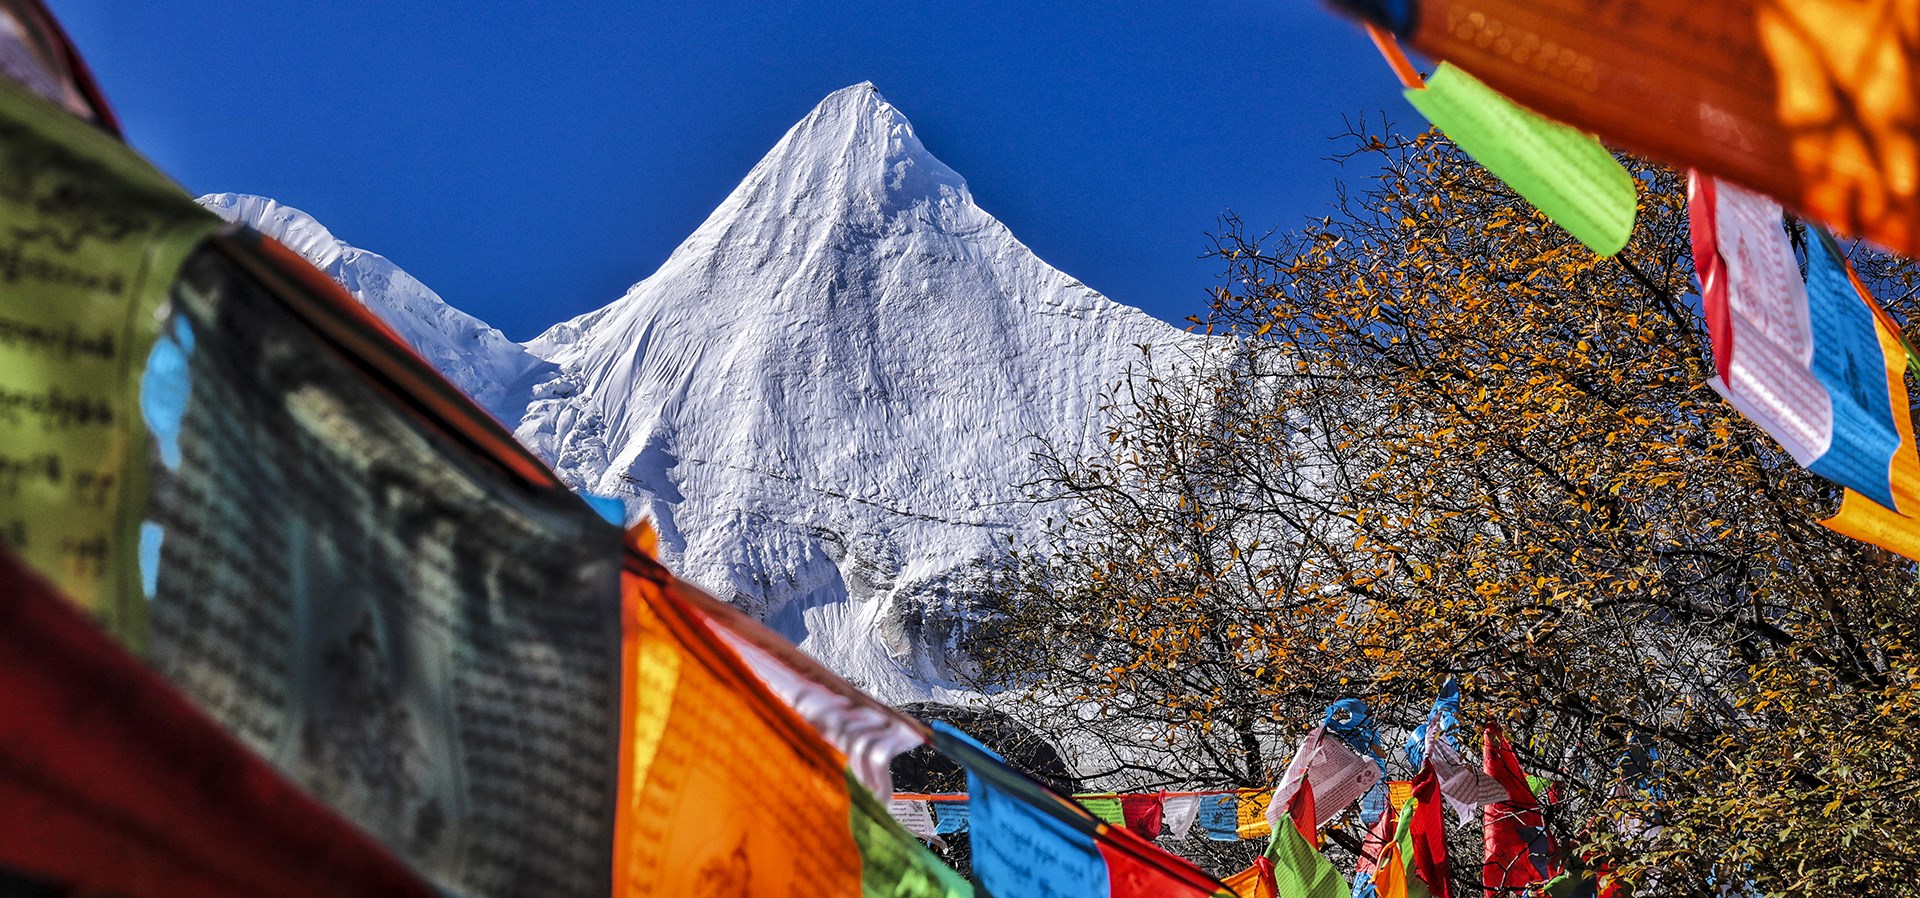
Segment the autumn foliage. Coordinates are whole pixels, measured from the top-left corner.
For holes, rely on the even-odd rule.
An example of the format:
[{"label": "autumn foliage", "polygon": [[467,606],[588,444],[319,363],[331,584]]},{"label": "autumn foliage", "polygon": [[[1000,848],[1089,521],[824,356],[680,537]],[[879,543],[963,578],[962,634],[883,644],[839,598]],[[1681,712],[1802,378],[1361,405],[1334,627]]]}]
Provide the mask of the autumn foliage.
[{"label": "autumn foliage", "polygon": [[[1048,451],[1038,496],[1059,503],[1050,536],[1009,579],[1003,616],[976,636],[990,679],[1011,683],[1028,719],[1060,737],[1086,772],[1125,786],[1263,786],[1331,700],[1363,697],[1382,720],[1393,776],[1411,776],[1397,749],[1449,675],[1463,684],[1469,754],[1478,754],[1477,722],[1505,726],[1529,771],[1556,783],[1546,814],[1564,865],[1609,869],[1643,894],[1788,893],[1908,894],[1920,888],[1920,644],[1912,563],[1829,533],[1814,522],[1837,506],[1838,490],[1801,469],[1705,385],[1713,369],[1693,281],[1682,178],[1630,159],[1642,196],[1635,240],[1615,259],[1598,258],[1434,133],[1407,139],[1356,134],[1344,165],[1365,178],[1334,215],[1292,232],[1257,238],[1231,219],[1216,244],[1226,275],[1202,324],[1213,341],[1188,353],[1150,357],[1113,392],[1105,449],[1089,454]],[[1888,308],[1904,321],[1919,277],[1905,261],[1859,251],[1855,261]],[[1454,830],[1456,893],[1478,892],[1479,824]],[[1355,845],[1356,823],[1335,841]]]}]

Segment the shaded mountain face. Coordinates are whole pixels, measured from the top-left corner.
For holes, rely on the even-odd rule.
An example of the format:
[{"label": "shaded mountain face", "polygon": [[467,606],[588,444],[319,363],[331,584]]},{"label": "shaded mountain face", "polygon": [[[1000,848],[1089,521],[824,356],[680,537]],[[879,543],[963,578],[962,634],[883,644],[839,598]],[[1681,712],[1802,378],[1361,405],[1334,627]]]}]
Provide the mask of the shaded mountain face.
[{"label": "shaded mountain face", "polygon": [[[384,275],[401,292],[386,298],[352,264],[329,261],[328,243],[270,201],[224,200],[223,205],[272,236],[280,229],[324,251],[294,247],[344,282],[462,386],[480,397],[577,490],[624,501],[631,519],[650,518],[661,533],[664,559],[682,574],[762,618],[861,687],[895,703],[963,696],[960,633],[983,605],[989,571],[1006,557],[1009,537],[1033,531],[1042,512],[1023,499],[1041,439],[1074,453],[1100,437],[1100,392],[1142,358],[1142,347],[1194,346],[1196,339],[1102,296],[1043,262],[974,201],[964,179],[928,153],[903,115],[866,83],[835,92],[790,131],[656,273],[604,308],[556,326],[523,347],[491,339],[499,333],[452,309],[402,273]],[[472,346],[472,357],[441,360],[441,349]],[[347,247],[336,256],[385,260]]]}]

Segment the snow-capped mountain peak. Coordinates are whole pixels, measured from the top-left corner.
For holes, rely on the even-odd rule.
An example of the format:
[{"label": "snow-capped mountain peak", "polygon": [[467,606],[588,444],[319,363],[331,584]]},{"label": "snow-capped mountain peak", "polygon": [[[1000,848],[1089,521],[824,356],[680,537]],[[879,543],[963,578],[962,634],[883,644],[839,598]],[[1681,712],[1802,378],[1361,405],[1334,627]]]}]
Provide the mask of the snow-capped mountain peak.
[{"label": "snow-capped mountain peak", "polygon": [[[1039,511],[1024,500],[1040,440],[1074,453],[1099,439],[1101,394],[1151,347],[1196,346],[1199,339],[1108,299],[1042,261],[975,201],[964,178],[929,153],[904,115],[867,83],[833,92],[789,131],[655,273],[600,310],[557,325],[526,345],[523,357],[482,352],[499,374],[475,371],[476,395],[532,397],[523,408],[499,408],[521,439],[577,489],[625,501],[630,517],[654,520],[665,559],[681,574],[760,616],[857,684],[893,702],[942,700],[967,695],[954,676],[966,663],[959,642],[1012,538],[1038,527]],[[268,207],[246,206],[238,215],[281,237],[354,289],[368,284],[352,265],[334,262],[318,229],[282,226]],[[472,320],[450,308],[389,301],[369,288],[355,293],[384,316],[448,329],[407,338],[431,347]]]}]

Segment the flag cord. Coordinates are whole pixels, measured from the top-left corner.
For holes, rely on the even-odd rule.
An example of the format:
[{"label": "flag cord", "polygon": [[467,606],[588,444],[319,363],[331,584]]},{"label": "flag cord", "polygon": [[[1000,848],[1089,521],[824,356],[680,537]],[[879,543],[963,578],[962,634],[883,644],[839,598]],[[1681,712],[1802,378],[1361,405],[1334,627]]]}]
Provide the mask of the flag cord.
[{"label": "flag cord", "polygon": [[1392,34],[1377,26],[1369,23],[1365,26],[1368,34],[1388,64],[1405,87],[1409,89],[1418,90],[1425,88],[1425,81],[1401,48]]}]

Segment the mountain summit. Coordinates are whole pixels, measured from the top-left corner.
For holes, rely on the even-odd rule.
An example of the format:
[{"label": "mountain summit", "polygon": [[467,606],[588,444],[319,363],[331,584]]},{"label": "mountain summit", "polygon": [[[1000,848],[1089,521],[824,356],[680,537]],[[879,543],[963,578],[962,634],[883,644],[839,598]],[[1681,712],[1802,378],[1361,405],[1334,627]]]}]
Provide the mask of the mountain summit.
[{"label": "mountain summit", "polygon": [[631,516],[655,520],[666,561],[686,576],[762,618],[859,685],[890,701],[939,700],[958,684],[960,628],[978,612],[989,569],[1006,555],[1008,537],[1037,527],[1038,510],[1022,499],[1039,439],[1076,452],[1098,438],[1100,394],[1151,346],[1195,345],[1198,339],[1106,298],[1045,263],[975,202],[964,178],[928,153],[905,117],[867,83],[836,91],[791,129],[659,270],[604,308],[555,326],[525,346],[540,361],[500,394],[531,395],[516,433],[580,491],[624,500]]}]

